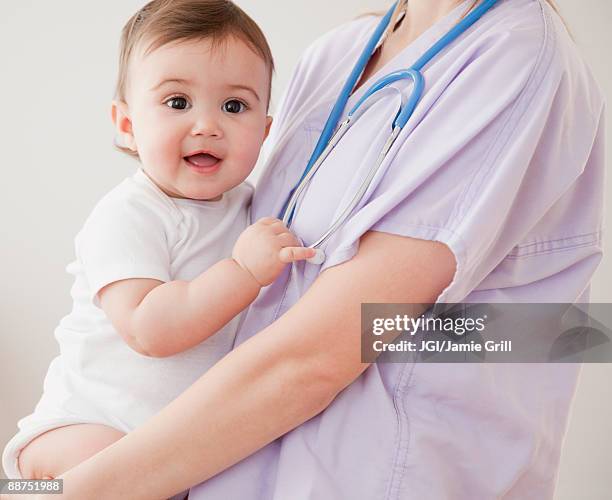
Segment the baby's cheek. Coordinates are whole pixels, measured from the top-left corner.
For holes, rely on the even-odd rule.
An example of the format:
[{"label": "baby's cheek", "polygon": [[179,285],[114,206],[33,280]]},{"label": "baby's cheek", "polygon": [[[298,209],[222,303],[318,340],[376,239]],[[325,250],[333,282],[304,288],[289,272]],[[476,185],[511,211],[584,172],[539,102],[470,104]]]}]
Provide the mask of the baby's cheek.
[{"label": "baby's cheek", "polygon": [[258,131],[252,131],[247,135],[243,136],[239,153],[239,160],[243,168],[252,169],[257,161],[261,150],[263,136],[260,135]]},{"label": "baby's cheek", "polygon": [[174,157],[176,160],[180,154],[179,149],[174,141],[170,140],[170,138],[162,132],[159,132],[150,138],[152,139],[147,144],[149,160],[156,163],[163,164],[167,164],[168,160]]}]

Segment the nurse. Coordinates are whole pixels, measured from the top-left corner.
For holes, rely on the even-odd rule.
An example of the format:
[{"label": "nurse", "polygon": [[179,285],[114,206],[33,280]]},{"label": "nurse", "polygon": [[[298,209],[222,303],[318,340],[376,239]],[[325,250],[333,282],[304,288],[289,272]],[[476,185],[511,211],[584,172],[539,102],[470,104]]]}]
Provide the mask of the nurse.
[{"label": "nurse", "polygon": [[[361,206],[325,246],[326,261],[321,265],[300,262],[260,295],[243,322],[235,349],[176,400],[139,429],[64,475],[65,498],[165,498],[201,482],[189,492],[195,500],[244,500],[547,499],[553,496],[562,442],[579,369],[577,365],[461,364],[361,364],[360,359],[360,303],[365,302],[571,302],[588,300],[590,279],[600,261],[604,159],[603,97],[555,10],[544,0],[502,0],[425,68],[425,93]],[[277,216],[308,160],[336,96],[380,19],[370,15],[345,24],[314,43],[301,59],[277,115],[270,140],[269,159],[254,200],[253,217]],[[377,157],[400,102],[397,91],[383,92],[331,153],[313,180],[295,214],[292,229],[309,245],[327,229]],[[400,2],[383,44],[375,51],[348,103],[349,108],[373,80],[410,65],[473,6],[474,1],[411,0],[406,7]]]}]

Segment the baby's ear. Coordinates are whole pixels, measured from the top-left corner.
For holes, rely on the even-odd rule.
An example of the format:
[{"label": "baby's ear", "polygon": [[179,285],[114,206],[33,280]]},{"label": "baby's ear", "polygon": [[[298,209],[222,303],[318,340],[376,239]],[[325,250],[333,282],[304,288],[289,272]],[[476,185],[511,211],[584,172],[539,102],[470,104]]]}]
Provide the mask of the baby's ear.
[{"label": "baby's ear", "polygon": [[112,100],[111,117],[116,129],[117,134],[121,137],[122,142],[124,146],[136,152],[136,144],[134,139],[131,120],[129,114],[128,104],[122,101]]},{"label": "baby's ear", "polygon": [[272,116],[267,116],[266,119],[266,124],[265,131],[264,140],[268,137],[273,120]]}]

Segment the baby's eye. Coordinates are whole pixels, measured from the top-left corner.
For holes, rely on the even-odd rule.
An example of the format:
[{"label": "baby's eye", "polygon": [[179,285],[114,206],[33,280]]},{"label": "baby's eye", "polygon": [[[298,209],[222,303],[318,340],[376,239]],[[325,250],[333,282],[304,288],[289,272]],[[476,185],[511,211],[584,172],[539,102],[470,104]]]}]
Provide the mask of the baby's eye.
[{"label": "baby's eye", "polygon": [[246,104],[240,101],[235,99],[227,100],[223,105],[223,111],[230,113],[240,113],[246,110],[247,108]]},{"label": "baby's eye", "polygon": [[167,106],[173,109],[180,110],[186,110],[189,105],[188,101],[184,97],[176,96],[172,97],[164,102]]}]

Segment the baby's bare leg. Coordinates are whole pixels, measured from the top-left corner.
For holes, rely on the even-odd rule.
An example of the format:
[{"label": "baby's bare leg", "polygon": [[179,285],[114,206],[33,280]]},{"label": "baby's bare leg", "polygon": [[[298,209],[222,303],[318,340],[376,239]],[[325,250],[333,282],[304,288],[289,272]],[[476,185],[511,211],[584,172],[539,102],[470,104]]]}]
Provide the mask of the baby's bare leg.
[{"label": "baby's bare leg", "polygon": [[19,468],[23,478],[30,479],[41,479],[47,477],[54,478],[87,459],[116,441],[126,434],[113,428],[99,424],[74,424],[50,430],[33,439],[21,452],[18,459]]}]

